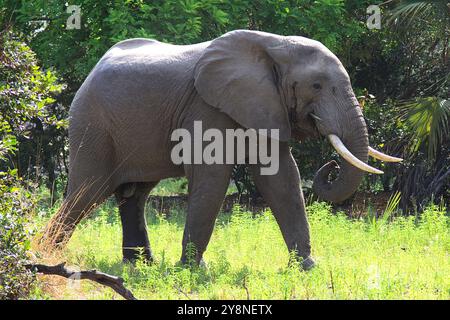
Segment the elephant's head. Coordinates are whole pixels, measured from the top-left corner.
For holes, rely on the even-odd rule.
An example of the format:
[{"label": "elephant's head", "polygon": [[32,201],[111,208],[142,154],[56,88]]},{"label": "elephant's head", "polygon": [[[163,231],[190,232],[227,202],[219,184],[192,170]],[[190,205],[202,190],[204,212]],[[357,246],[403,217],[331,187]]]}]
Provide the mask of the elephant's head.
[{"label": "elephant's head", "polygon": [[342,163],[337,178],[333,181],[329,181],[329,175],[331,171],[338,168],[334,161],[325,164],[317,173],[314,180],[314,191],[323,199],[335,202],[343,201],[354,193],[361,181],[364,172],[383,173],[367,164],[369,154],[386,161],[397,161],[402,160],[381,154],[369,147],[367,129],[359,104],[353,92],[348,74],[339,59],[321,43],[306,38],[294,36],[284,37],[262,32],[238,30],[226,34],[212,41],[198,62],[194,72],[196,89],[206,102],[226,113],[244,127],[258,129],[279,129],[279,137],[281,141],[286,141],[292,137],[313,136],[319,134],[328,137],[336,151],[347,160]]}]

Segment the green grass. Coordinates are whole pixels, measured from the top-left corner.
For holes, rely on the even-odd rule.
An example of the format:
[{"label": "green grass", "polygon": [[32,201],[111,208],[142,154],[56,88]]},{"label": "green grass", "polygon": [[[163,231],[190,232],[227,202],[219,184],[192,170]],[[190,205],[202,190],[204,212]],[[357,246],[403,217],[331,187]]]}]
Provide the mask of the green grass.
[{"label": "green grass", "polygon": [[[161,196],[169,196],[183,194],[187,194],[188,182],[186,178],[182,177],[183,178],[170,178],[163,180],[152,190],[151,194]],[[237,192],[237,189],[234,183],[230,183],[227,191],[227,195],[232,194]]]},{"label": "green grass", "polygon": [[166,179],[158,183],[158,185],[153,189],[151,193],[152,195],[167,196],[182,194],[187,194],[187,192],[188,182],[186,178],[182,177],[183,178],[172,178]]},{"label": "green grass", "polygon": [[[176,210],[167,218],[159,215],[151,208],[147,210],[149,233],[156,262],[149,266],[141,262],[134,266],[121,263],[121,229],[116,208],[109,202],[101,207],[92,219],[85,220],[78,228],[64,253],[69,265],[76,265],[83,269],[92,268],[123,277],[127,285],[139,299],[354,299],[450,299],[450,249],[449,220],[443,208],[431,206],[424,212],[419,220],[413,217],[403,217],[380,219],[368,218],[350,221],[344,214],[331,214],[329,206],[314,202],[308,209],[312,239],[313,254],[318,266],[309,272],[304,272],[295,267],[287,267],[289,256],[277,225],[269,210],[255,216],[236,207],[231,214],[220,214],[205,257],[208,267],[190,269],[178,267],[177,262],[181,253],[181,241],[184,222],[183,213]],[[82,281],[80,290],[63,289],[63,298],[81,298],[104,299],[118,298],[110,289],[104,289],[87,281]],[[51,298],[47,293],[39,292],[40,298]]]}]

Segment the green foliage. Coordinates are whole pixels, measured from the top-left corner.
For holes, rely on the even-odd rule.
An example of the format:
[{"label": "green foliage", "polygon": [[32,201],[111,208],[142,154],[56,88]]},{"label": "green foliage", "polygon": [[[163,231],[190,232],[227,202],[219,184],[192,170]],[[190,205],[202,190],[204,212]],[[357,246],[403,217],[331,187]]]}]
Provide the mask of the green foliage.
[{"label": "green foliage", "polygon": [[27,253],[30,248],[30,234],[26,227],[30,215],[33,211],[34,203],[27,188],[31,185],[21,180],[17,169],[12,170],[11,167],[17,167],[17,161],[9,161],[21,148],[20,139],[30,139],[33,133],[33,123],[39,122],[55,126],[61,125],[49,108],[55,101],[52,95],[61,90],[61,86],[57,84],[55,75],[51,71],[44,72],[39,68],[34,54],[27,45],[20,41],[14,33],[7,29],[0,32],[0,47],[2,48],[0,70],[0,299],[12,299],[25,298],[29,292],[33,281],[33,276],[24,266],[27,260]]},{"label": "green foliage", "polygon": [[157,186],[152,190],[152,194],[154,194],[162,196],[167,196],[183,194],[187,193],[187,190],[188,182],[186,178],[170,178],[168,179],[164,179],[163,181],[159,182]]},{"label": "green foliage", "polygon": [[24,266],[27,262],[27,253],[30,248],[30,241],[31,235],[26,226],[28,219],[34,208],[34,203],[29,192],[28,192],[18,183],[14,177],[14,172],[5,173],[1,173],[0,194],[0,300],[5,299],[13,299],[26,298],[30,291],[34,279],[32,274]]},{"label": "green foliage", "polygon": [[[56,95],[60,93],[63,88],[57,81],[55,73],[49,70],[45,71],[39,67],[36,56],[26,44],[22,41],[17,33],[7,27],[0,31],[0,46],[3,50],[0,59],[0,171],[13,167],[17,169],[18,176],[30,178],[40,179],[41,165],[49,172],[48,176],[52,178],[53,172],[49,167],[50,150],[64,142],[63,134],[67,121],[60,111],[60,105],[56,103]],[[47,134],[51,131],[52,137]]]},{"label": "green foliage", "polygon": [[387,27],[375,34],[372,39],[366,39],[362,45],[372,50],[372,55],[368,56],[356,67],[362,70],[356,73],[354,87],[365,88],[364,96],[369,92],[375,95],[377,99],[370,99],[363,109],[369,128],[369,134],[371,145],[387,152],[404,158],[404,162],[399,165],[376,163],[386,172],[382,177],[366,177],[365,185],[368,190],[377,191],[381,186],[384,191],[399,190],[402,194],[400,205],[404,212],[415,213],[421,210],[431,200],[439,202],[450,197],[450,160],[447,155],[450,151],[450,143],[448,131],[448,102],[449,97],[448,56],[449,23],[450,15],[446,1],[401,1],[390,3],[385,15],[389,16]]},{"label": "green foliage", "polygon": [[0,146],[0,160],[4,160],[7,153],[17,150],[17,137],[29,135],[33,120],[40,119],[47,124],[62,125],[50,111],[47,106],[54,104],[55,100],[52,96],[61,90],[61,86],[56,84],[56,77],[51,71],[43,72],[37,64],[35,55],[26,44],[17,39],[11,31],[5,30],[0,36],[0,46],[2,50],[0,69],[0,135],[2,139]]},{"label": "green foliage", "polygon": [[[28,34],[32,34],[31,41],[32,47],[46,66],[54,66],[71,86],[78,87],[98,60],[113,43],[129,38],[138,37],[156,38],[161,41],[179,44],[188,44],[210,40],[230,30],[248,28],[288,35],[305,35],[321,41],[333,50],[341,49],[340,42],[346,39],[358,37],[364,29],[364,24],[347,13],[344,0],[270,0],[251,2],[236,0],[227,1],[209,0],[184,0],[154,1],[150,2],[137,0],[125,1],[108,1],[100,2],[89,0],[78,1],[77,5],[81,6],[81,30],[66,30],[65,25],[69,15],[59,0],[46,1],[22,2],[14,6],[6,1],[8,10],[16,26]],[[40,27],[45,30],[36,32]],[[33,18],[34,24],[28,24]]]},{"label": "green foliage", "polygon": [[400,201],[401,197],[401,193],[398,191],[391,195],[386,205],[386,208],[382,216],[382,221],[385,222],[389,220],[394,215],[397,210],[398,212],[398,208]]},{"label": "green foliage", "polygon": [[434,97],[428,97],[424,98],[419,98],[414,101],[409,101],[401,105],[402,111],[400,115],[405,120],[407,125],[410,130],[409,136],[410,140],[410,152],[417,153],[420,147],[424,144],[429,159],[435,159],[437,153],[441,146],[450,140],[450,100],[445,100]]},{"label": "green foliage", "polygon": [[443,35],[448,30],[450,21],[450,10],[447,0],[403,0],[390,10],[391,15],[389,18],[389,24],[401,27],[408,28],[417,20],[423,20],[427,21],[434,20],[433,22],[441,25]]}]

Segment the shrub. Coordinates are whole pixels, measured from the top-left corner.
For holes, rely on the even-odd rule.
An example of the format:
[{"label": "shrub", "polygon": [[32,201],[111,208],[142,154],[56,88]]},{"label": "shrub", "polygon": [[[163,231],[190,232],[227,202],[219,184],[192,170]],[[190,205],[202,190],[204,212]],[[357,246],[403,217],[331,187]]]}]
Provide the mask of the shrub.
[{"label": "shrub", "polygon": [[14,177],[14,172],[4,173],[3,171],[0,187],[0,299],[14,299],[23,298],[27,296],[32,286],[34,277],[30,271],[25,268],[27,261],[27,252],[30,247],[30,234],[25,225],[29,216],[33,209],[33,203],[28,192],[17,184],[17,180]]},{"label": "shrub", "polygon": [[26,44],[18,39],[17,35],[8,29],[0,30],[0,45],[2,49],[0,57],[0,218],[0,299],[15,299],[27,297],[33,282],[33,274],[26,269],[27,253],[30,247],[30,234],[25,224],[33,211],[34,206],[29,189],[30,183],[19,178],[19,170],[10,168],[19,168],[16,151],[20,149],[22,142],[34,134],[33,124],[38,123],[57,126],[58,122],[55,116],[50,114],[48,107],[55,102],[50,96],[62,88],[56,84],[56,77],[50,72],[43,72],[38,65],[34,54]]}]

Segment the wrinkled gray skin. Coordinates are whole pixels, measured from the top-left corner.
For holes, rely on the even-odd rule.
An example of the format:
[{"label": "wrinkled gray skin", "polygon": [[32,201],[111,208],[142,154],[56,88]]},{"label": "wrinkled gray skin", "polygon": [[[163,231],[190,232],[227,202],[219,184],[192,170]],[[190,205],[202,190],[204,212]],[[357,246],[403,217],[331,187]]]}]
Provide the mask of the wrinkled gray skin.
[{"label": "wrinkled gray skin", "polygon": [[[355,156],[367,163],[368,137],[365,123],[351,86],[349,76],[337,57],[319,42],[296,36],[287,37],[255,31],[237,30],[226,34],[212,41],[193,45],[179,46],[146,39],[131,39],[116,44],[102,58],[89,75],[77,93],[70,109],[70,170],[68,192],[64,205],[57,217],[61,222],[66,236],[70,236],[75,226],[92,208],[114,193],[118,200],[123,227],[123,253],[126,260],[135,260],[139,248],[143,249],[147,259],[152,259],[144,215],[144,204],[149,192],[160,180],[170,177],[187,176],[189,183],[189,198],[183,242],[182,262],[186,262],[186,245],[191,241],[197,250],[196,261],[200,262],[211,236],[216,217],[226,192],[232,170],[232,165],[174,165],[170,158],[171,149],[178,142],[170,142],[173,129],[185,128],[193,132],[193,121],[202,120],[204,130],[215,127],[223,131],[228,128],[280,129],[280,171],[274,176],[261,176],[259,165],[249,165],[257,187],[270,206],[279,225],[288,249],[294,250],[301,259],[305,270],[313,266],[308,225],[298,169],[288,148],[288,140],[330,134],[336,134]],[[345,162],[341,165],[337,179],[329,183],[328,174],[338,166],[331,161],[320,169],[314,181],[314,189],[322,199],[338,202],[347,198],[355,191],[364,173]],[[308,115],[312,112],[323,120],[314,120]],[[289,113],[295,114],[296,121],[290,121]]]}]

